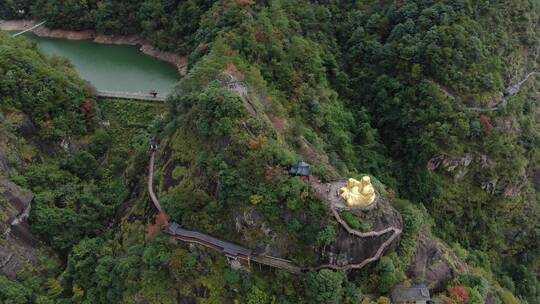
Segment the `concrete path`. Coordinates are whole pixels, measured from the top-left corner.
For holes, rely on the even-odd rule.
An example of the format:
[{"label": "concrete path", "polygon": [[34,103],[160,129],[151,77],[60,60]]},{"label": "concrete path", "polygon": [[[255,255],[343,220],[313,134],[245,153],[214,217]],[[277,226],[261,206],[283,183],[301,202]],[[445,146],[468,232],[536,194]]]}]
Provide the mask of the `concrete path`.
[{"label": "concrete path", "polygon": [[112,98],[119,99],[126,99],[139,100],[148,101],[161,102],[165,102],[166,98],[166,96],[160,95],[154,96],[150,94],[140,93],[120,92],[114,91],[98,90],[97,92],[97,96],[102,97]]}]

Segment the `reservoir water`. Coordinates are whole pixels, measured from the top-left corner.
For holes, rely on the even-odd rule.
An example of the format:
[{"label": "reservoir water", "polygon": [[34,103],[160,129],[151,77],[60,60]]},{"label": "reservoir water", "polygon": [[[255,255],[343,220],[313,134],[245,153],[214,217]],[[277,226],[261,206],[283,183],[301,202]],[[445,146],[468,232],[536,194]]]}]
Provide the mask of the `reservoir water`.
[{"label": "reservoir water", "polygon": [[99,44],[89,41],[75,41],[63,39],[37,37],[31,34],[23,34],[29,39],[35,42],[40,49],[47,55],[65,57],[71,61],[83,79],[90,81],[98,90],[147,93],[151,90],[155,90],[161,95],[165,95],[171,92],[173,87],[180,77],[175,66],[146,55],[138,50],[136,46],[126,46]]}]

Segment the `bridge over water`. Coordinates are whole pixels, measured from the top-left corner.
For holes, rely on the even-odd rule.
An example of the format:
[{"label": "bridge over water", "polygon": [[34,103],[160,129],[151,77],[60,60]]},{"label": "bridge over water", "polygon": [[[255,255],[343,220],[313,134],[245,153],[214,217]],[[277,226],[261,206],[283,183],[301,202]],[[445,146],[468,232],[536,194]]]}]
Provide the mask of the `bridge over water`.
[{"label": "bridge over water", "polygon": [[115,91],[97,90],[97,96],[102,97],[112,98],[119,99],[124,99],[137,100],[157,102],[165,102],[166,96],[158,94],[154,96],[153,94],[147,93],[143,93],[121,92]]},{"label": "bridge over water", "polygon": [[47,22],[45,21],[43,21],[39,23],[34,25],[29,28],[23,30],[17,33],[12,35],[12,37],[16,37],[21,35],[27,32],[29,32],[41,26]]},{"label": "bridge over water", "polygon": [[[120,83],[117,87],[124,87],[128,88],[133,87],[143,91],[154,89],[165,94],[154,94],[138,92],[113,91],[105,90],[97,90],[97,96],[108,98],[136,100],[154,102],[165,102],[170,86],[176,81],[176,70],[173,69],[175,75],[171,77],[170,70],[160,66],[158,66],[155,70],[146,68],[152,62],[143,60],[140,66],[136,64],[142,59],[149,59],[145,57],[137,57],[139,50],[128,50],[130,51],[116,49],[112,52],[108,47],[105,53],[103,47],[96,44],[81,44],[81,41],[70,41],[71,44],[66,45],[67,41],[56,40],[52,45],[50,41],[42,41],[34,37],[35,40],[46,54],[57,55],[70,59],[81,74],[81,77],[93,83],[97,87],[105,87],[111,81],[116,81]],[[46,21],[39,22],[31,21],[20,22],[14,21],[1,28],[7,28],[14,27],[20,30],[11,37],[17,37],[29,32],[31,32],[44,25]],[[121,67],[114,66],[110,66],[111,61],[115,62],[123,59],[127,60],[125,63],[133,64],[137,69],[124,71],[124,74],[118,73],[110,73],[110,69],[122,71]],[[145,78],[143,71],[148,71],[152,77],[148,82]],[[125,78],[129,76],[130,82],[123,81],[119,77]],[[131,73],[135,74],[139,77],[131,77]],[[95,57],[93,52],[100,55]],[[0,20],[4,26],[5,21]],[[88,65],[89,60],[93,63]],[[69,51],[58,51],[65,49]],[[106,57],[109,60],[102,60]]]}]

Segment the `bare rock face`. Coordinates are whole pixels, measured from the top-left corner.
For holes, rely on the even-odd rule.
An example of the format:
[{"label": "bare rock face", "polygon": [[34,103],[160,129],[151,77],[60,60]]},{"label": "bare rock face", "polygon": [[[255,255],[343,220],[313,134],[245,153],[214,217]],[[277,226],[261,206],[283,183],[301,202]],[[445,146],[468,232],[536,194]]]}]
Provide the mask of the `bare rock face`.
[{"label": "bare rock face", "polygon": [[427,168],[428,170],[433,172],[439,168],[443,169],[453,174],[456,181],[462,179],[469,171],[468,167],[472,162],[474,158],[472,154],[466,154],[462,156],[458,156],[440,155],[428,161]]},{"label": "bare rock face", "polygon": [[[500,179],[497,177],[491,180],[485,181],[481,183],[481,188],[488,193],[494,195],[501,195],[504,197],[517,197],[521,195],[523,189],[529,182],[528,176],[523,176],[520,180],[516,182],[508,182],[510,181]],[[533,186],[538,187],[535,186],[534,175],[533,176]]]},{"label": "bare rock face", "polygon": [[32,235],[27,219],[30,211],[33,195],[29,192],[23,190],[16,185],[4,178],[0,176],[0,230],[1,234],[0,241],[0,273],[12,277],[27,263],[34,263],[38,254],[38,249],[39,241]]},{"label": "bare rock face", "polygon": [[417,241],[416,253],[412,259],[410,266],[408,270],[408,275],[416,281],[424,283],[432,292],[439,292],[444,290],[449,282],[455,278],[461,273],[465,273],[467,267],[465,263],[459,260],[445,244],[422,233]]},{"label": "bare rock face", "polygon": [[532,177],[534,188],[538,191],[540,191],[540,170],[538,170],[533,173],[533,179]]},{"label": "bare rock face", "polygon": [[12,170],[10,166],[9,165],[9,160],[8,156],[4,154],[4,153],[0,148],[0,172],[4,172],[9,175]]},{"label": "bare rock face", "polygon": [[[264,223],[264,217],[257,211],[253,208],[242,211],[234,211],[234,224],[237,232],[242,235],[242,241],[252,244],[251,248],[259,254],[281,257],[285,256],[287,248],[282,246],[287,243],[285,236],[280,235],[271,229],[265,221]],[[252,233],[256,231],[256,238]]]},{"label": "bare rock face", "polygon": [[16,222],[19,216],[24,216],[26,210],[30,205],[33,195],[29,192],[25,191],[13,183],[4,178],[0,177],[0,199],[3,203],[1,207],[3,221],[0,224],[3,234],[8,230],[11,223]]},{"label": "bare rock face", "polygon": [[[31,146],[27,143],[31,141],[36,133],[35,127],[28,116],[19,112],[14,112],[6,113],[0,112],[0,175],[7,176],[15,175],[16,170],[13,166],[14,163],[20,164],[25,162],[24,157],[21,152],[25,148]],[[20,140],[13,140],[16,138]],[[27,151],[32,149],[26,149]]]},{"label": "bare rock face", "polygon": [[[392,230],[380,236],[366,237],[360,237],[349,233],[341,226],[338,227],[336,241],[325,251],[325,258],[329,263],[341,265],[348,264],[358,264],[369,258],[374,257],[383,244],[393,235]],[[396,228],[402,231],[402,218],[399,212],[391,206],[390,202],[387,199],[381,198],[374,203],[374,208],[362,209],[351,209],[347,211],[352,213],[363,222],[369,224],[369,228],[365,231],[380,231],[390,227]],[[384,248],[383,254],[393,251],[399,246],[400,238],[397,237]]]}]

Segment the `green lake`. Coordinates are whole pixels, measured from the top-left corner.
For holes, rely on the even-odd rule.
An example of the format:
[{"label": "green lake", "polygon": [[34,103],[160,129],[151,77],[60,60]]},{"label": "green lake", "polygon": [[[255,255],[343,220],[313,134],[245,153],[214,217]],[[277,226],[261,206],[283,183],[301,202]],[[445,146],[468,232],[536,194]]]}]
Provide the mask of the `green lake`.
[{"label": "green lake", "polygon": [[146,55],[138,50],[136,46],[126,46],[99,44],[89,41],[75,41],[64,39],[44,38],[29,34],[23,35],[34,41],[43,52],[49,55],[64,57],[70,60],[76,68],[82,78],[89,81],[96,89],[101,90],[141,93],[147,93],[152,90],[156,90],[161,95],[165,95],[171,92],[174,86],[180,77],[175,66]]}]

